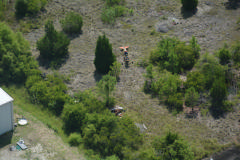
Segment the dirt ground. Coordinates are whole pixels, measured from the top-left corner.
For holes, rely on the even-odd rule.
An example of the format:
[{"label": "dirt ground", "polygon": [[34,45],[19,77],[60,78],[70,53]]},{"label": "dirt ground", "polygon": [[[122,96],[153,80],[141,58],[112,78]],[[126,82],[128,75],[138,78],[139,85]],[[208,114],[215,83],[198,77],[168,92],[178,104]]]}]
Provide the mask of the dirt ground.
[{"label": "dirt ground", "polygon": [[[236,22],[240,15],[240,9],[229,10],[225,8],[224,4],[228,0],[199,0],[198,10],[194,15],[182,13],[180,1],[172,0],[126,0],[126,7],[134,9],[134,16],[120,17],[114,26],[107,25],[102,23],[100,17],[102,8],[105,2],[97,0],[67,0],[51,0],[42,16],[42,20],[49,18],[53,20],[57,30],[61,30],[59,20],[63,18],[68,11],[75,11],[81,14],[84,20],[83,31],[81,35],[72,38],[69,49],[69,59],[59,68],[58,72],[70,76],[71,81],[68,85],[70,93],[76,92],[94,87],[99,79],[100,75],[96,74],[93,62],[94,58],[94,53],[98,36],[105,33],[112,44],[114,53],[117,55],[118,62],[122,62],[122,57],[118,47],[130,45],[129,56],[132,63],[128,69],[122,65],[120,78],[115,94],[118,103],[126,108],[130,113],[135,114],[136,118],[140,123],[144,123],[148,129],[147,134],[162,135],[167,128],[174,128],[190,141],[200,141],[210,138],[215,138],[221,144],[233,143],[236,138],[240,136],[240,126],[238,113],[234,112],[227,115],[226,118],[214,119],[209,115],[195,119],[187,119],[182,115],[174,116],[169,113],[166,108],[160,105],[158,99],[152,99],[149,95],[145,95],[142,91],[144,80],[143,74],[145,70],[137,64],[141,63],[156,45],[161,38],[167,36],[175,36],[180,39],[188,42],[192,36],[196,37],[201,47],[203,53],[208,52],[212,53],[226,43],[230,44],[234,41],[240,39],[240,34]],[[44,35],[44,30],[43,25],[40,29],[36,29],[24,35],[31,45],[33,56],[38,57],[39,53],[36,49],[36,41]],[[159,26],[163,26],[167,27],[167,33],[158,33]],[[45,72],[51,73],[52,69],[47,69],[41,66],[41,69]]]},{"label": "dirt ground", "polygon": [[[69,145],[62,141],[62,139],[58,136],[57,136],[53,130],[48,128],[38,120],[32,116],[28,113],[24,113],[26,119],[28,120],[28,124],[25,126],[19,126],[15,128],[13,133],[9,133],[4,135],[0,137],[1,142],[0,145],[0,160],[27,160],[25,159],[34,160],[70,160],[68,159],[75,160],[86,160],[80,153],[79,155],[77,148],[70,147]],[[28,148],[27,150],[23,150],[19,151],[19,150],[10,151],[10,146],[16,146],[16,142],[20,140],[21,137],[24,140],[25,144]],[[22,116],[15,114],[15,119],[23,117]]]}]

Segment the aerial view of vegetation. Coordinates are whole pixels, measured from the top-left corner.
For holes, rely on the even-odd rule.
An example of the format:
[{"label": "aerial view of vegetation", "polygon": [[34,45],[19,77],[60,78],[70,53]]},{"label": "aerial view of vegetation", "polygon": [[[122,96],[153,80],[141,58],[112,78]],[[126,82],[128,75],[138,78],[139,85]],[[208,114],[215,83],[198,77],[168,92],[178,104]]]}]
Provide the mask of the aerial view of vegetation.
[{"label": "aerial view of vegetation", "polygon": [[[1,0],[0,5],[0,87],[13,98],[14,130],[0,135],[0,160],[125,160],[240,160],[240,4],[240,0]],[[27,120],[27,124],[22,126],[18,123],[20,119]],[[23,141],[28,149],[23,149],[19,143]]]}]

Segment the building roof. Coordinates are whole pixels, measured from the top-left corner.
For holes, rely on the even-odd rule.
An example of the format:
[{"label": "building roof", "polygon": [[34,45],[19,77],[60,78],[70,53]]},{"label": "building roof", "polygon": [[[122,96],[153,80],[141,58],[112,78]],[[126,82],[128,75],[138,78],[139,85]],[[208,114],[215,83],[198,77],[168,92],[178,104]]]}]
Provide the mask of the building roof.
[{"label": "building roof", "polygon": [[9,102],[13,101],[13,98],[6,93],[1,87],[0,90],[0,106]]}]

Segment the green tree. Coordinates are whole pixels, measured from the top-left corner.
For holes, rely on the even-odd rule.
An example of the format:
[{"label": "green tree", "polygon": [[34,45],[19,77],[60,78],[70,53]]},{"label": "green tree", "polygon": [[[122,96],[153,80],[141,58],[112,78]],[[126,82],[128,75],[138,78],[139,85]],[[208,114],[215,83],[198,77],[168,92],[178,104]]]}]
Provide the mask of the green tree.
[{"label": "green tree", "polygon": [[64,32],[70,34],[74,34],[81,33],[83,22],[82,18],[79,14],[74,12],[71,12],[67,14],[65,18],[66,19],[61,20],[61,24]]},{"label": "green tree", "polygon": [[111,65],[113,66],[110,66],[110,69],[109,74],[114,77],[118,80],[121,72],[121,63],[120,63],[116,61]]},{"label": "green tree", "polygon": [[231,54],[226,45],[225,43],[225,45],[221,50],[220,48],[218,55],[219,53],[220,64],[223,65],[230,63],[231,58]]},{"label": "green tree", "polygon": [[226,109],[225,110],[223,103],[224,105],[224,102],[227,98],[227,88],[225,82],[225,80],[221,78],[217,79],[215,79],[213,83],[212,87],[210,91],[210,95],[212,99],[212,108],[215,113],[213,113],[217,116],[221,115]]},{"label": "green tree", "polygon": [[64,128],[65,132],[69,134],[74,132],[78,132],[80,133],[82,132],[82,128],[81,128],[83,124],[86,114],[86,110],[83,104],[81,103],[80,103],[73,105],[69,105],[65,106],[62,114],[62,118],[64,123]]},{"label": "green tree", "polygon": [[22,34],[18,32],[14,33],[6,24],[2,23],[0,23],[0,72],[1,82],[7,83],[11,82],[24,83],[28,75],[31,71],[31,70],[35,70],[38,66],[36,61],[32,58],[28,41],[23,38]]},{"label": "green tree", "polygon": [[97,45],[95,51],[95,56],[94,63],[97,71],[104,74],[108,73],[110,69],[110,67],[116,60],[116,58],[112,51],[112,46],[109,42],[108,38],[104,35],[103,36],[99,36],[97,41]]},{"label": "green tree", "polygon": [[196,106],[200,96],[199,96],[198,92],[195,91],[195,88],[191,87],[192,88],[187,89],[185,95],[185,102],[186,106],[191,107],[192,107],[192,110],[194,106]]},{"label": "green tree", "polygon": [[198,0],[181,0],[182,5],[183,9],[189,11],[193,11],[197,8],[198,2]]},{"label": "green tree", "polygon": [[193,51],[193,55],[194,54],[196,59],[199,59],[200,55],[200,49],[201,51],[200,46],[197,41],[197,40],[193,35],[192,38],[190,41],[191,46]]},{"label": "green tree", "polygon": [[187,75],[187,82],[185,84],[186,88],[190,88],[192,87],[198,92],[202,92],[204,90],[205,84],[204,75],[199,71],[191,71],[193,72],[189,72]]},{"label": "green tree", "polygon": [[177,133],[174,133],[168,132],[166,136],[159,139],[160,138],[156,138],[153,144],[154,147],[156,152],[156,159],[158,156],[158,159],[163,160],[190,160],[194,159],[194,155],[189,146]]},{"label": "green tree", "polygon": [[47,22],[45,25],[45,33],[44,37],[37,41],[37,48],[40,52],[40,56],[45,59],[50,60],[58,60],[68,55],[68,45],[70,44],[70,40],[67,37],[67,36],[60,32],[57,32],[55,29],[52,21],[47,21]]},{"label": "green tree", "polygon": [[240,42],[236,42],[232,47],[232,57],[235,64],[239,64],[240,60]]},{"label": "green tree", "polygon": [[104,92],[106,99],[106,106],[108,107],[112,107],[110,106],[109,105],[110,99],[110,95],[113,90],[115,89],[116,82],[116,78],[109,75],[105,75],[98,83],[98,85],[97,83],[98,87],[103,94]]}]

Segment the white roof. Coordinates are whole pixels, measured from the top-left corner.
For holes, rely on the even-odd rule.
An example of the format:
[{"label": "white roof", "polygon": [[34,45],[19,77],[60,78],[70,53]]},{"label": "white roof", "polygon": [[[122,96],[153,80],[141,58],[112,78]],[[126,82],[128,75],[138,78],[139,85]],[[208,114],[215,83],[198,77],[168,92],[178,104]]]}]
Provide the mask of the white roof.
[{"label": "white roof", "polygon": [[13,101],[13,98],[8,95],[1,87],[0,90],[0,106],[6,103]]}]

